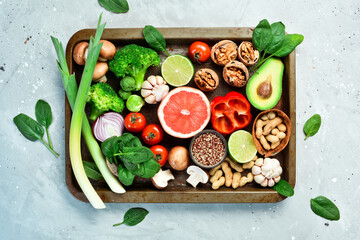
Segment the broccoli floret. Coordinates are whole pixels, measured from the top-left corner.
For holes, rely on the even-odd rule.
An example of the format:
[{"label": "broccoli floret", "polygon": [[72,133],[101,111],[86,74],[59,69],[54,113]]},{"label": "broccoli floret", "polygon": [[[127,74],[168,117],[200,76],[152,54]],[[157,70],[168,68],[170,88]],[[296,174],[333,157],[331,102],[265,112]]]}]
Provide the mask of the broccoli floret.
[{"label": "broccoli floret", "polygon": [[157,53],[153,50],[148,48],[142,47],[135,44],[130,44],[117,51],[113,59],[109,63],[109,69],[118,77],[125,77],[126,75],[134,77],[136,81],[136,91],[140,90],[143,82],[145,74],[149,66],[156,66],[160,64],[161,60]]},{"label": "broccoli floret", "polygon": [[91,106],[91,113],[89,119],[93,121],[94,121],[102,114],[107,111],[111,110],[115,112],[121,113],[123,110],[125,105],[123,100],[119,97],[110,85],[106,83],[98,83],[91,86],[87,98],[87,102],[89,102]]}]

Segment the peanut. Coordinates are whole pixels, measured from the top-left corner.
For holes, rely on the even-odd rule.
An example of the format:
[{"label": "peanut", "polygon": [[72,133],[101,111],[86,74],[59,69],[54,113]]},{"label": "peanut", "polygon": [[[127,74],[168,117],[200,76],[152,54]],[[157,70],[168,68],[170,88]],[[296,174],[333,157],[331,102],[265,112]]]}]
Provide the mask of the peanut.
[{"label": "peanut", "polygon": [[256,133],[255,133],[257,138],[258,138],[259,140],[262,135],[262,129],[264,125],[264,121],[263,121],[260,119],[258,119],[256,123]]},{"label": "peanut", "polygon": [[217,189],[221,186],[224,185],[225,181],[225,177],[223,176],[221,177],[219,178],[221,179],[219,179],[212,184],[212,189],[216,190]]},{"label": "peanut", "polygon": [[212,176],[213,176],[217,170],[221,168],[221,164],[217,166],[211,169],[210,168],[209,175]]},{"label": "peanut", "polygon": [[279,132],[276,136],[281,140],[285,138],[286,136],[287,135],[283,132]]},{"label": "peanut", "polygon": [[234,172],[232,183],[232,188],[234,189],[238,188],[240,184],[241,174],[242,173],[237,172],[235,174]]},{"label": "peanut", "polygon": [[230,187],[232,182],[233,174],[230,167],[229,166],[228,162],[223,162],[222,167],[223,173],[224,171],[225,179],[225,185],[226,187]]},{"label": "peanut", "polygon": [[260,142],[265,150],[270,150],[270,145],[269,144],[263,135],[262,135],[260,139]]},{"label": "peanut", "polygon": [[272,120],[273,119],[276,117],[276,113],[274,112],[268,112],[267,115],[268,119]]},{"label": "peanut", "polygon": [[253,175],[250,171],[245,178],[245,176],[241,177],[239,187],[241,187],[245,185],[247,183],[249,183],[253,181]]},{"label": "peanut", "polygon": [[280,132],[285,132],[286,131],[286,127],[285,124],[282,123],[278,125],[278,128]]},{"label": "peanut", "polygon": [[271,149],[275,149],[278,145],[279,147],[280,141],[280,140],[276,142],[273,142],[271,145]]},{"label": "peanut", "polygon": [[228,157],[226,157],[225,161],[229,163],[230,167],[234,169],[235,171],[239,172],[243,172],[243,168],[242,168],[241,164],[238,163],[232,160]]},{"label": "peanut", "polygon": [[275,135],[275,136],[280,132],[278,128],[274,128],[271,132],[271,134]]},{"label": "peanut", "polygon": [[266,138],[266,140],[272,143],[280,141],[279,140],[279,138],[277,136],[271,135],[267,135]]},{"label": "peanut", "polygon": [[268,116],[265,114],[261,116],[261,120],[265,121],[268,120]]},{"label": "peanut", "polygon": [[220,169],[216,171],[214,175],[210,178],[210,182],[213,183],[219,179],[223,174],[222,169],[221,171]]},{"label": "peanut", "polygon": [[280,117],[276,117],[270,121],[264,128],[263,133],[263,135],[268,135],[272,130],[273,129],[278,126],[278,125],[282,123],[282,119]]},{"label": "peanut", "polygon": [[242,169],[250,169],[254,166],[255,162],[254,160],[251,161],[247,163],[244,163],[242,167],[244,168]]}]

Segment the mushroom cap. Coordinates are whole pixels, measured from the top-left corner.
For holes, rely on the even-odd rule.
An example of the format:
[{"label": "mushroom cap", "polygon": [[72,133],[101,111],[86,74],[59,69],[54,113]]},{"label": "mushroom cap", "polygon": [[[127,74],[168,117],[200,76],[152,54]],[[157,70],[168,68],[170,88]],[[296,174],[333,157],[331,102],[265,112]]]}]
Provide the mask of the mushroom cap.
[{"label": "mushroom cap", "polygon": [[100,51],[99,57],[103,58],[104,59],[109,60],[113,58],[116,52],[116,48],[114,44],[109,41],[105,40],[101,40],[98,42],[103,43],[102,47]]},{"label": "mushroom cap", "polygon": [[[203,69],[200,69],[195,73],[194,80],[199,89],[205,92],[214,90],[218,87],[219,83],[219,78],[215,71],[211,70],[213,69],[205,68],[201,68]],[[203,74],[206,73],[210,74],[212,79],[215,81],[215,85],[213,86],[212,86],[201,78],[202,73]]]},{"label": "mushroom cap", "polygon": [[93,75],[92,80],[95,81],[99,79],[105,75],[109,69],[108,64],[105,62],[97,62],[95,67]]},{"label": "mushroom cap", "polygon": [[182,146],[175,146],[169,151],[168,158],[168,162],[173,169],[179,171],[185,170],[189,165],[190,161],[189,153],[188,149]]},{"label": "mushroom cap", "polygon": [[[246,66],[242,63],[238,61],[231,61],[224,66],[223,71],[223,77],[224,79],[229,85],[237,87],[242,87],[246,85],[249,79],[249,72]],[[230,68],[233,67],[241,70],[244,75],[245,73],[245,78],[244,80],[238,79],[230,79],[228,76],[229,68]]]},{"label": "mushroom cap", "polygon": [[[258,50],[254,48],[252,43],[247,41],[243,41],[240,45],[238,49],[238,56],[240,61],[246,66],[251,66],[258,62],[259,58],[259,52]],[[252,48],[253,46],[254,52],[254,59],[248,60],[244,59],[241,54],[242,50],[242,46],[245,44],[250,44]]]},{"label": "mushroom cap", "polygon": [[73,51],[73,58],[75,62],[79,65],[85,65],[85,60],[86,62],[85,55],[85,51],[88,49],[89,45],[87,42],[79,42],[75,47]]},{"label": "mushroom cap", "polygon": [[234,56],[233,55],[229,61],[229,62],[236,59],[237,55],[237,44],[230,40],[222,40],[215,44],[211,49],[211,58],[214,62],[216,64],[222,66],[226,65],[224,64],[220,64],[215,53],[218,48],[219,50],[219,47],[224,46],[230,44],[233,49],[234,47],[234,49],[236,53]]},{"label": "mushroom cap", "polygon": [[164,171],[160,168],[159,172],[154,175],[155,176],[151,178],[151,180],[154,186],[159,189],[163,189],[167,187],[168,183],[168,181],[173,180],[175,179],[173,175],[169,169],[165,170]]},{"label": "mushroom cap", "polygon": [[209,178],[209,177],[208,173],[199,167],[194,165],[192,165],[187,168],[187,172],[189,175],[193,175],[195,174],[199,176],[199,180],[201,180],[198,182],[204,183],[204,184],[208,182]]}]

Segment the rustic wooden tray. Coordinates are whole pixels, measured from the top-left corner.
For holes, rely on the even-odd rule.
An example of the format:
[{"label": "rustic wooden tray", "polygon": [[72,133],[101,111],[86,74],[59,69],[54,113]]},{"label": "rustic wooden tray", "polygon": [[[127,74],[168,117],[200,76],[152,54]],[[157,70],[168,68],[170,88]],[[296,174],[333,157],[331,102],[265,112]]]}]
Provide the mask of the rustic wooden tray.
[{"label": "rustic wooden tray", "polygon": [[[216,191],[211,189],[210,183],[204,185],[200,183],[196,189],[186,183],[187,173],[172,171],[176,179],[169,182],[169,186],[164,190],[157,190],[148,179],[136,178],[133,185],[126,188],[127,192],[123,194],[117,194],[112,192],[104,181],[92,181],[93,185],[101,198],[104,202],[128,202],[169,203],[173,202],[184,203],[235,203],[278,202],[286,199],[271,188],[263,188],[254,182],[237,189],[222,187]],[[282,59],[285,65],[283,80],[283,90],[282,97],[275,108],[281,109],[290,117],[293,128],[289,145],[277,156],[283,168],[282,178],[286,180],[294,187],[296,176],[296,118],[295,51],[288,56]],[[211,46],[220,40],[229,39],[238,44],[244,40],[251,40],[252,34],[252,28],[164,28],[160,30],[165,37],[170,54],[180,54],[187,55],[188,46],[194,41],[199,40],[205,41]],[[78,185],[72,171],[69,154],[69,147],[68,142],[71,117],[71,110],[67,99],[65,105],[65,131],[66,155],[65,159],[66,169],[66,184],[71,194],[79,200],[86,202],[87,200]],[[124,29],[105,29],[102,38],[112,41],[119,48],[130,43],[134,43],[148,47],[142,35],[142,29],[136,28]],[[75,64],[72,58],[72,52],[75,45],[81,41],[88,41],[91,35],[95,35],[95,29],[84,29],[74,34],[69,41],[66,50],[66,57],[70,72],[75,72],[77,81],[80,80],[83,67]],[[230,86],[223,81],[221,73],[222,69],[210,60],[202,65],[194,64],[195,71],[200,68],[207,67],[214,69],[220,76],[220,86],[214,91],[206,94],[210,101],[216,96],[223,96],[230,91],[238,91],[245,96],[245,88],[235,88]],[[146,117],[148,123],[159,123],[156,112],[158,105],[147,105],[141,111]],[[162,144],[169,149],[173,146],[180,145],[188,147],[190,140],[177,139],[165,134]],[[107,75],[109,83],[118,91],[119,87],[119,80],[110,71]],[[84,160],[93,161],[83,140],[82,142],[82,155]],[[160,74],[160,67],[149,68],[147,75]],[[261,112],[252,107],[253,120],[259,112]],[[197,87],[192,80],[187,86]],[[159,53],[162,59],[166,58],[165,53]],[[252,123],[245,130],[251,132]],[[211,123],[206,127],[211,129]],[[163,169],[170,167],[166,164]],[[124,110],[124,116],[128,113]]]}]

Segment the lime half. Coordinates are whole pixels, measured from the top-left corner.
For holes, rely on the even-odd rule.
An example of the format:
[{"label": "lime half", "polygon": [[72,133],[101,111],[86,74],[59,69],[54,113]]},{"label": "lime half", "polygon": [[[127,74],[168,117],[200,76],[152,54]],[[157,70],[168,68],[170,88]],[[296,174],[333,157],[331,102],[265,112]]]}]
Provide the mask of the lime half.
[{"label": "lime half", "polygon": [[166,59],[163,63],[161,69],[162,75],[166,82],[170,85],[175,87],[182,86],[183,86],[189,83],[192,78],[194,74],[194,68],[192,63],[187,57],[180,55],[173,55],[166,58]]},{"label": "lime half", "polygon": [[230,135],[228,142],[228,147],[230,155],[234,160],[240,163],[246,163],[251,161],[255,156],[257,152],[252,136],[249,132],[242,130],[238,130]]}]

